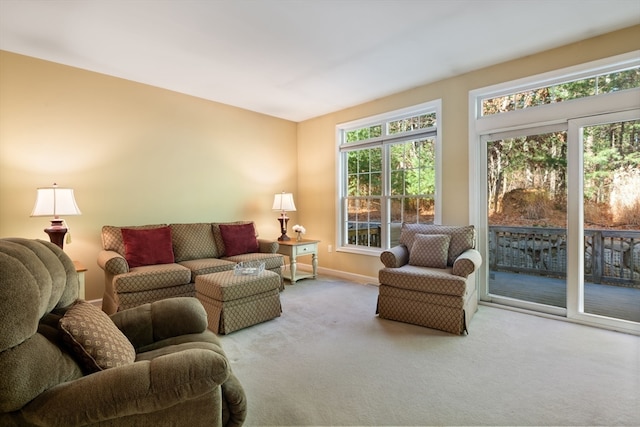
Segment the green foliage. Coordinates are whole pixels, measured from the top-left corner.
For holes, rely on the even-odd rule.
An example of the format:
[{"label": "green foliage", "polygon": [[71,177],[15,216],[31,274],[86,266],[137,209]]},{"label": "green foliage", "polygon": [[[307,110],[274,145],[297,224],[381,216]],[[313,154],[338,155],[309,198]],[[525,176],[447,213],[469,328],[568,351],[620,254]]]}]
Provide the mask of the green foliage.
[{"label": "green foliage", "polygon": [[[542,190],[555,199],[562,199],[566,191],[566,134],[561,132],[491,141],[487,146],[489,209],[494,212],[498,211],[499,202],[506,193],[517,188]],[[614,177],[626,171],[640,169],[640,121],[636,120],[587,127],[583,129],[583,166],[584,196],[585,200],[597,204],[611,204],[611,193],[615,190]]]},{"label": "green foliage", "polygon": [[595,76],[551,86],[543,87],[489,99],[484,99],[482,103],[482,115],[490,115],[532,107],[586,97],[640,87],[640,66],[631,69]]}]

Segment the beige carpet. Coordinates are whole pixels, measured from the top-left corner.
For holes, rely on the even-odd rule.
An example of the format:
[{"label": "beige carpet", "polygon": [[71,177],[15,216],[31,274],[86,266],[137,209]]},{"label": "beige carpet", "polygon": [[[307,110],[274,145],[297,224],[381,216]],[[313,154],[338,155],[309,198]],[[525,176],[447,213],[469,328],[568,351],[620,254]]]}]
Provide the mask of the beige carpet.
[{"label": "beige carpet", "polygon": [[315,280],[302,280],[281,293],[283,312],[281,317],[222,337],[223,344],[235,372],[245,388],[249,406],[246,426],[326,425],[414,425],[640,425],[640,337],[483,306],[472,320],[469,336],[459,336],[406,324],[379,319],[375,315],[377,286],[352,283],[328,277]]}]

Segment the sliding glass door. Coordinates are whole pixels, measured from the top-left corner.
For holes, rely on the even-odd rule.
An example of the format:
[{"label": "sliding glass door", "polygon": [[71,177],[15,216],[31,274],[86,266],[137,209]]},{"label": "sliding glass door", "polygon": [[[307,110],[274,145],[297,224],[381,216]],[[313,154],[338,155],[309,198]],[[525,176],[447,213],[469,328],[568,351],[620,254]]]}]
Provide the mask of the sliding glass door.
[{"label": "sliding glass door", "polygon": [[486,204],[487,292],[492,302],[538,311],[623,329],[640,322],[640,112],[635,110],[621,113],[600,115],[568,121],[566,125],[558,125],[487,135],[482,139],[486,154]]},{"label": "sliding glass door", "polygon": [[637,110],[620,113],[595,116],[569,121],[570,159],[569,167],[571,176],[569,198],[570,216],[575,219],[571,233],[576,249],[576,275],[569,282],[568,312],[570,317],[584,318],[612,326],[628,322],[640,322],[640,115]]},{"label": "sliding glass door", "polygon": [[540,128],[493,135],[486,138],[487,174],[487,192],[488,291],[492,296],[493,301],[555,314],[565,314],[567,295],[566,291],[567,211],[567,133],[563,125],[553,128]]}]

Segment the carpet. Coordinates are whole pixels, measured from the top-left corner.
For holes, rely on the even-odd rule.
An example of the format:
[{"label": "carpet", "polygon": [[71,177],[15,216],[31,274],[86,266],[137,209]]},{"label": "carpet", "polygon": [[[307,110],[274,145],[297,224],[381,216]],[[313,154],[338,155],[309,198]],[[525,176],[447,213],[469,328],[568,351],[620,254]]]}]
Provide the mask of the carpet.
[{"label": "carpet", "polygon": [[245,389],[248,403],[246,426],[337,426],[530,425],[640,425],[640,337],[481,305],[469,327],[469,336],[461,336],[375,317],[377,286],[355,283],[323,275],[316,280],[305,280],[287,286],[281,297],[283,312],[281,317],[220,337],[235,373]]}]

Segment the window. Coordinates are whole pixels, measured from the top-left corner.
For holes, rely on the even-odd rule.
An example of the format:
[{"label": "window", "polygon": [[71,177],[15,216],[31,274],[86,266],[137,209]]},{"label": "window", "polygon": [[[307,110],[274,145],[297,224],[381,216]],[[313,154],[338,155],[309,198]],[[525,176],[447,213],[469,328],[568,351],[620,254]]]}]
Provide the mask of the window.
[{"label": "window", "polygon": [[620,69],[609,72],[589,75],[585,77],[568,81],[561,83],[523,90],[495,97],[481,98],[481,116],[490,115],[561,102],[615,92],[640,87],[640,66],[636,65],[628,69]]},{"label": "window", "polygon": [[440,100],[411,108],[344,124],[338,126],[340,186],[339,236],[340,248],[353,251],[377,253],[381,250],[397,244],[402,223],[433,223],[437,216],[437,177],[439,150],[438,126],[440,118]]}]

